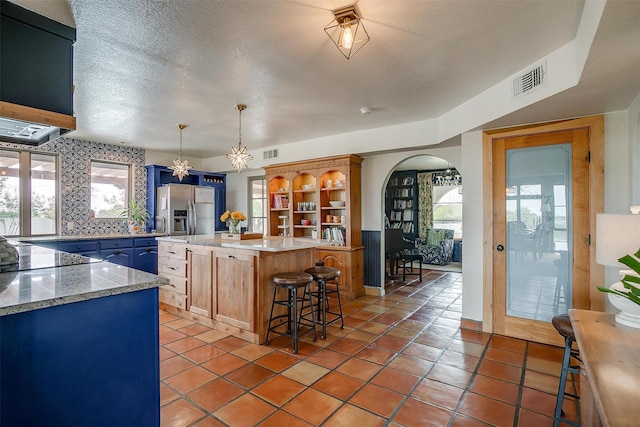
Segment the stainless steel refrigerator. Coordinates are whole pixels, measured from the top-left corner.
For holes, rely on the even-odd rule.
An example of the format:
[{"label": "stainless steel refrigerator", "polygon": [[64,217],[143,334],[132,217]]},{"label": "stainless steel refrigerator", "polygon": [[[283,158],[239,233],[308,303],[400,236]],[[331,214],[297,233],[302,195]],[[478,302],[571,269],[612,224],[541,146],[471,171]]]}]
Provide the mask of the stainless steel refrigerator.
[{"label": "stainless steel refrigerator", "polygon": [[[183,184],[166,184],[156,189],[156,231],[173,235],[215,234],[215,188]],[[164,224],[164,230],[159,225]]]}]

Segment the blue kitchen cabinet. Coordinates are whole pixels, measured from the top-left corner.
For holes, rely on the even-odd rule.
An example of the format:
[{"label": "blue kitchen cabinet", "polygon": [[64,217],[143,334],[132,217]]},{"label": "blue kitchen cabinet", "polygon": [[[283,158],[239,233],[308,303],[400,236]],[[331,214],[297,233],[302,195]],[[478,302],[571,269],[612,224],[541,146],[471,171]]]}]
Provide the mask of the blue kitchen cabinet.
[{"label": "blue kitchen cabinet", "polygon": [[155,274],[157,274],[157,242],[154,237],[133,237],[131,238],[103,239],[95,240],[51,240],[39,242],[33,240],[33,244],[70,253],[77,253],[88,257],[95,258]]},{"label": "blue kitchen cabinet", "polygon": [[84,240],[79,240],[77,241],[57,241],[38,243],[35,244],[70,253],[74,253],[93,258],[100,258],[100,251],[98,241]]},{"label": "blue kitchen cabinet", "polygon": [[105,239],[100,241],[100,253],[103,260],[128,267],[133,267],[133,239]]},{"label": "blue kitchen cabinet", "polygon": [[[173,171],[166,166],[156,165],[147,165],[147,185],[146,189],[147,209],[151,216],[151,221],[147,225],[148,231],[156,228],[155,220],[156,204],[156,188],[165,184],[176,183],[211,187],[215,188],[215,218],[219,218],[226,209],[226,174],[217,173],[193,170],[189,170],[189,175],[184,177],[182,181],[173,175]],[[226,224],[220,221],[216,221],[216,231],[222,231],[226,230]]]},{"label": "blue kitchen cabinet", "polygon": [[158,258],[157,241],[153,238],[139,238],[134,239],[133,258],[133,268],[155,274],[157,274],[158,268]]},{"label": "blue kitchen cabinet", "polygon": [[0,358],[3,368],[0,372],[0,425],[5,426],[160,426],[158,288],[137,291],[97,298],[0,317]]}]

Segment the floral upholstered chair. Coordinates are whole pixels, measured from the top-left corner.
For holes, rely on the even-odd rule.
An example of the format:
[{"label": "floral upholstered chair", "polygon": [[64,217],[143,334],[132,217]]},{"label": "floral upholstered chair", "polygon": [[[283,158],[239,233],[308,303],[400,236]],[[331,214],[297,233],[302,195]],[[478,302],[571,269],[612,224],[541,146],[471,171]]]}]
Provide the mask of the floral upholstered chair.
[{"label": "floral upholstered chair", "polygon": [[438,265],[445,265],[451,262],[453,256],[454,242],[454,230],[450,229],[428,229],[427,232],[426,238],[415,238],[415,247],[421,255],[424,263]]}]

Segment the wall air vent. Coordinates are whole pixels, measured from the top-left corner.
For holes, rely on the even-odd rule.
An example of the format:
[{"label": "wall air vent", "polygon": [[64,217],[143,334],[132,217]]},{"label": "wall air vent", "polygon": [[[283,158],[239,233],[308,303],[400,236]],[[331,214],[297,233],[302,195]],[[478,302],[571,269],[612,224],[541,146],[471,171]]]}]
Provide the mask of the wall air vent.
[{"label": "wall air vent", "polygon": [[547,76],[546,69],[546,59],[520,73],[512,80],[512,98],[515,99],[530,93],[546,85]]},{"label": "wall air vent", "polygon": [[263,154],[263,160],[277,159],[279,154],[279,152],[278,148],[274,148],[274,149],[264,151]]}]

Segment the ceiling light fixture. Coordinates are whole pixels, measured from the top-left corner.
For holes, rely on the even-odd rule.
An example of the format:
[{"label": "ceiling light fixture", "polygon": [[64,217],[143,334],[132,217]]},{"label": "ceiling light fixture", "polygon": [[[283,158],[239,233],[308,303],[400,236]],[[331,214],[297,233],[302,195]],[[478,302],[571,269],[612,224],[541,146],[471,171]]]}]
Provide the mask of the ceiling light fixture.
[{"label": "ceiling light fixture", "polygon": [[173,170],[173,176],[178,176],[180,182],[184,177],[189,175],[189,170],[193,168],[188,165],[188,160],[183,160],[182,155],[182,131],[188,126],[184,124],[178,124],[178,128],[180,132],[180,149],[178,159],[174,160],[172,166],[169,166],[169,169]]},{"label": "ceiling light fixture", "polygon": [[242,146],[242,121],[241,117],[242,111],[246,109],[246,105],[239,104],[235,107],[239,114],[239,138],[238,147],[231,147],[232,153],[226,155],[227,158],[232,160],[232,166],[236,168],[239,173],[241,172],[244,167],[247,167],[247,160],[252,160],[253,156],[247,153],[247,148]]},{"label": "ceiling light fixture", "polygon": [[338,48],[343,55],[348,59],[354,55],[365,44],[370,40],[370,38],[361,20],[360,14],[356,5],[350,6],[332,11],[335,17],[324,29],[327,34]]}]

